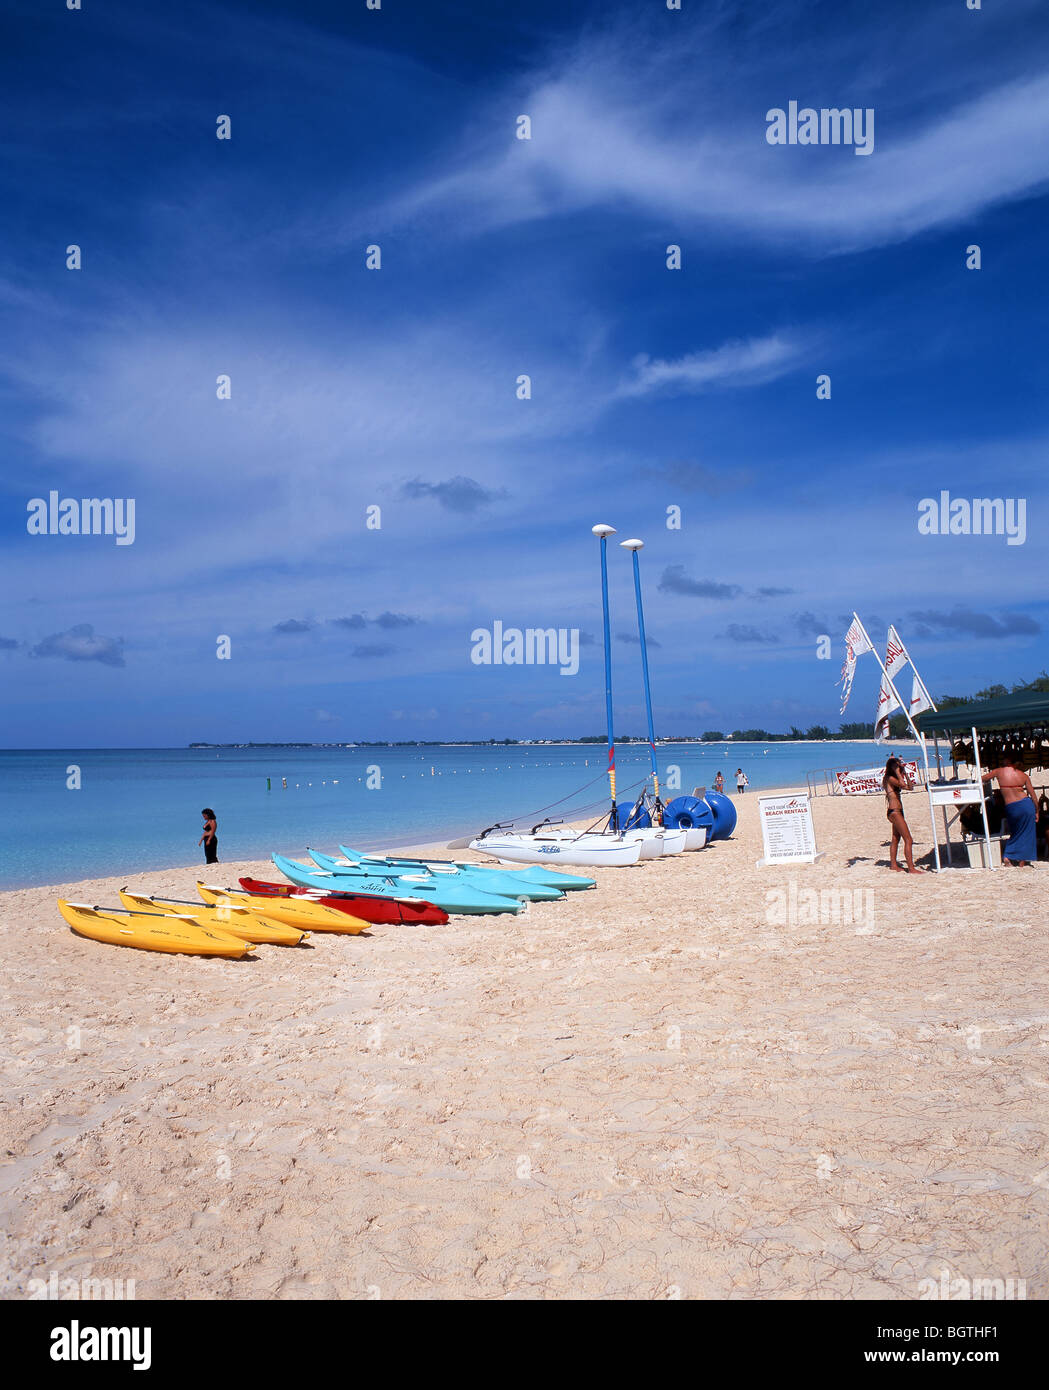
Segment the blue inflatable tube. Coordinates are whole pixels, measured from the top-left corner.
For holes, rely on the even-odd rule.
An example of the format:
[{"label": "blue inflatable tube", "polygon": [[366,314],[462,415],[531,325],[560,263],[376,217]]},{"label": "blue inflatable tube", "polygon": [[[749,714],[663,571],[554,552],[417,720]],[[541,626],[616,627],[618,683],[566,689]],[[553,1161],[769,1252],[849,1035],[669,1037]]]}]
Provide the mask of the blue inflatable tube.
[{"label": "blue inflatable tube", "polygon": [[709,840],[726,839],[732,835],[737,823],[737,813],[735,805],[729,796],[708,790],[704,798],[713,815],[713,827],[709,833]]},{"label": "blue inflatable tube", "polygon": [[633,814],[636,802],[624,800],[618,803],[619,823],[620,830],[628,829],[651,828],[651,818],[647,809],[643,806]]},{"label": "blue inflatable tube", "polygon": [[664,809],[664,823],[668,828],[689,829],[708,827],[708,840],[714,838],[713,831],[715,824],[714,811],[702,798],[684,795],[673,799]]}]

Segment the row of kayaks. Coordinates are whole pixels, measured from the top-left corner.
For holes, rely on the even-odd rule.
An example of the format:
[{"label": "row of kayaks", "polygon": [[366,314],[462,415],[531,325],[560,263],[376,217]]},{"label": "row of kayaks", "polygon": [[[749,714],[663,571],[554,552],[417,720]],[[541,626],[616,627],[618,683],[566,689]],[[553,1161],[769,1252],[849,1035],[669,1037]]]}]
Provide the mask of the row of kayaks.
[{"label": "row of kayaks", "polygon": [[308,849],[309,864],[274,853],[271,861],[292,884],[318,894],[351,892],[421,898],[451,914],[517,914],[531,902],[559,900],[568,892],[595,887],[593,880],[550,870],[541,864],[522,869],[504,869],[457,860],[428,859],[368,854],[340,844],[338,857]]},{"label": "row of kayaks", "polygon": [[[594,880],[554,869],[550,862],[612,866],[700,847],[719,830],[731,832],[722,809],[704,804],[695,808],[696,825],[633,826],[615,835],[577,832],[563,826],[543,825],[527,837],[495,827],[470,845],[500,860],[496,867],[463,860],[373,854],[340,845],[338,856],[308,849],[309,864],[274,853],[271,861],[287,881],[280,883],[241,877],[239,888],[197,883],[200,902],[120,890],[120,908],[58,900],[62,916],[76,932],[98,941],[150,950],[238,958],[262,944],[298,946],[313,931],[355,936],[377,924],[443,924],[453,915],[516,915],[533,903],[563,899],[569,892],[595,888]],[[724,817],[719,828],[713,816]]]},{"label": "row of kayaks", "polygon": [[60,914],[77,933],[97,941],[170,953],[182,953],[239,958],[262,944],[297,946],[314,931],[356,936],[370,927],[370,921],[320,902],[219,887],[197,883],[200,902],[119,890],[120,907],[101,906],[58,900]]},{"label": "row of kayaks", "polygon": [[120,890],[120,908],[58,900],[61,915],[76,933],[100,942],[162,952],[241,959],[261,944],[297,946],[313,932],[356,936],[377,924],[444,924],[452,913],[517,914],[530,902],[562,899],[567,891],[595,887],[593,880],[539,870],[505,871],[465,862],[370,858],[344,847],[340,858],[312,852],[310,867],[274,854],[273,859],[290,880],[282,884],[242,877],[238,889],[197,882],[201,902]]}]

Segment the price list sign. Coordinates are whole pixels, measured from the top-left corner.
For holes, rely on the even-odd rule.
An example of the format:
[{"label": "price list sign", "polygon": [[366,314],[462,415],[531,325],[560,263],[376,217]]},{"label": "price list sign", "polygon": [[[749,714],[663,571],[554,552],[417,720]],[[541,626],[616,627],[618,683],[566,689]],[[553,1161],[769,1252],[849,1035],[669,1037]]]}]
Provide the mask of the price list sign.
[{"label": "price list sign", "polygon": [[761,822],[764,857],[758,864],[766,865],[813,862],[818,858],[809,797],[804,792],[759,798],[759,810]]}]

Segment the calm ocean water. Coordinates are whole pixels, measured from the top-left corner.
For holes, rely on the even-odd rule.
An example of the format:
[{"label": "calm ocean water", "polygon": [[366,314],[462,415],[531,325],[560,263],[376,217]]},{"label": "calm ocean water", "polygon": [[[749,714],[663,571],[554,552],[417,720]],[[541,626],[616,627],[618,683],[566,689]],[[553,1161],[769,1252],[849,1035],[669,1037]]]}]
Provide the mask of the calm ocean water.
[{"label": "calm ocean water", "polygon": [[[330,851],[339,842],[370,849],[453,838],[500,820],[526,817],[568,797],[549,814],[595,814],[606,805],[605,754],[601,745],[422,748],[0,751],[0,813],[4,850],[0,872],[0,888],[66,882],[201,862],[199,810],[208,805],[218,812],[219,861],[265,858],[274,850],[299,856],[308,845]],[[803,786],[807,769],[878,766],[891,750],[866,744],[770,744],[666,745],[660,748],[661,771],[679,767],[681,790],[712,784],[719,768],[733,794],[735,767],[744,766],[752,793],[764,787]],[[624,745],[616,748],[620,799],[648,772],[646,746]],[[67,790],[67,767],[80,767],[81,789]],[[368,768],[378,766],[382,787],[368,790]]]}]

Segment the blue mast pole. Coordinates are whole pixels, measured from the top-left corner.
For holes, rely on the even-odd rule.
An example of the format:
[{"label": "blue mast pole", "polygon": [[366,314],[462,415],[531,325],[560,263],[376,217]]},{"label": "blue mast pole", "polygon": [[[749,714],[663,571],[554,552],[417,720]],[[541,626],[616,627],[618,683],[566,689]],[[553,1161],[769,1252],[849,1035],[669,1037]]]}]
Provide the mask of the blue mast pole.
[{"label": "blue mast pole", "polygon": [[643,541],[636,539],[630,539],[620,543],[621,547],[632,552],[633,571],[640,643],[650,753],[654,790],[660,824],[662,822],[658,767],[655,740],[647,650],[647,641],[644,620],[638,553],[643,546]]},{"label": "blue mast pole", "polygon": [[613,728],[613,709],[612,698],[610,628],[607,574],[607,536],[615,534],[615,528],[600,523],[592,528],[592,533],[600,539],[601,572],[606,702],[606,719],[608,750],[608,772],[611,800],[609,828],[613,833],[618,833],[619,829],[616,796],[615,751]]}]

